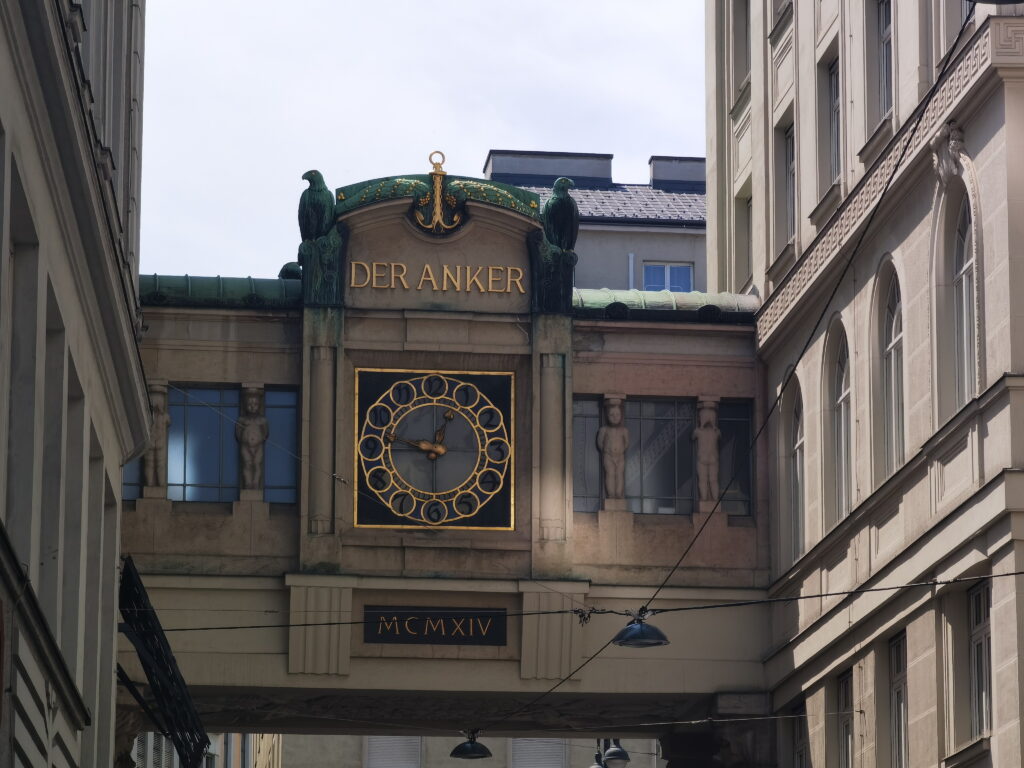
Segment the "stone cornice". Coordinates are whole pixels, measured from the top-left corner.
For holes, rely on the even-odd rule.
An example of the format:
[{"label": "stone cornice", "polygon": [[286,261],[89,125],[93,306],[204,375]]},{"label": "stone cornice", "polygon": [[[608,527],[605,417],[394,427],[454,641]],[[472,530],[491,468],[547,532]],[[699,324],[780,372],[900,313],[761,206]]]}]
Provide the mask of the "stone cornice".
[{"label": "stone cornice", "polygon": [[[915,111],[842,203],[838,211],[819,232],[777,289],[766,300],[757,316],[757,339],[761,348],[772,342],[790,312],[819,285],[823,277],[835,263],[839,254],[865,223],[906,143],[910,140],[918,112]],[[1024,66],[1024,17],[990,17],[958,54],[924,113],[902,166],[894,180],[894,185],[909,174],[914,166],[923,160],[930,162],[929,141],[941,124],[947,121],[963,97],[976,86],[995,64]]]}]

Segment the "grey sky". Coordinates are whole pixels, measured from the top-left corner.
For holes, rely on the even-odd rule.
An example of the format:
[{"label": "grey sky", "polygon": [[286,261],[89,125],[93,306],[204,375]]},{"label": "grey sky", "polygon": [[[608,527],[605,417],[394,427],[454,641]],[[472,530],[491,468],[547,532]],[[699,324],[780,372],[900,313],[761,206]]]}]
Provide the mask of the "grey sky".
[{"label": "grey sky", "polygon": [[536,0],[500,1],[323,0],[151,0],[147,5],[143,158],[141,271],[274,277],[283,263],[294,259],[298,241],[296,210],[305,170],[319,168],[331,188],[374,177],[429,171],[428,154],[437,148],[447,153],[447,172],[480,177],[488,148],[613,153],[616,182],[647,181],[649,155],[704,155],[703,0]]}]

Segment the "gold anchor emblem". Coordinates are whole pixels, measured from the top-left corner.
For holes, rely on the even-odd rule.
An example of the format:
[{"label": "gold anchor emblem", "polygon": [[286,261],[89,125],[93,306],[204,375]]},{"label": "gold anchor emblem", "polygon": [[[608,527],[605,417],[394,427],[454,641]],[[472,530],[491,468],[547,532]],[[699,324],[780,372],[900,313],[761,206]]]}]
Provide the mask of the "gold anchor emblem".
[{"label": "gold anchor emblem", "polygon": [[[442,167],[446,159],[443,152],[435,150],[427,157],[433,168],[430,174],[432,178],[432,201],[431,218],[429,223],[419,210],[415,210],[415,217],[419,225],[425,229],[437,233],[455,229],[461,222],[462,217],[461,213],[453,212],[452,217],[452,224],[445,223],[443,201],[443,180],[446,174]],[[439,160],[435,160],[435,156],[439,156]]]}]

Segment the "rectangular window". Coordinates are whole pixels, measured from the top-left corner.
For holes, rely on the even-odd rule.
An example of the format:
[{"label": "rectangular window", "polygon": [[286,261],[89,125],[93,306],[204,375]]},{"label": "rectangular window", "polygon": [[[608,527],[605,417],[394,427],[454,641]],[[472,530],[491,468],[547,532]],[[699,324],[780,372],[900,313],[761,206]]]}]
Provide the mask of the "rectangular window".
[{"label": "rectangular window", "polygon": [[[718,427],[720,431],[719,448],[719,474],[724,494],[722,501],[722,511],[730,515],[749,515],[751,511],[751,502],[753,491],[753,470],[750,450],[752,435],[752,411],[750,401],[722,401],[719,406],[718,417]],[[724,485],[732,480],[727,490]]]},{"label": "rectangular window", "polygon": [[168,499],[179,501],[225,502],[238,500],[238,450],[234,427],[239,415],[239,389],[169,387],[168,395],[170,423],[168,430]]},{"label": "rectangular window", "polygon": [[141,497],[143,481],[142,472],[142,456],[122,466],[122,497],[124,501],[135,500]]},{"label": "rectangular window", "polygon": [[595,398],[586,399],[578,398],[573,401],[573,507],[575,512],[596,512],[600,509],[602,497],[600,459],[596,446],[596,436],[601,423],[601,401]]},{"label": "rectangular window", "polygon": [[970,640],[969,655],[969,668],[971,699],[971,738],[976,738],[988,733],[991,727],[991,634],[990,621],[991,599],[991,583],[987,581],[970,590],[968,597]]},{"label": "rectangular window", "polygon": [[804,704],[792,709],[792,738],[793,764],[794,768],[810,768],[810,754],[806,714],[806,710]]},{"label": "rectangular window", "polygon": [[839,69],[839,62],[837,58],[828,67],[828,77],[827,81],[828,89],[828,146],[829,178],[830,182],[838,181],[841,170],[841,111]]},{"label": "rectangular window", "polygon": [[419,768],[421,761],[422,746],[420,737],[410,736],[368,736],[365,743],[364,764],[366,768]]},{"label": "rectangular window", "polygon": [[852,671],[848,671],[837,678],[837,701],[839,768],[853,768],[854,740],[853,683]]},{"label": "rectangular window", "polygon": [[564,768],[568,765],[567,754],[568,742],[563,739],[541,738],[514,738],[509,740],[509,768]]},{"label": "rectangular window", "polygon": [[298,499],[299,473],[298,446],[298,392],[294,390],[269,390],[265,390],[265,413],[269,433],[265,448],[264,501],[274,503],[296,503]]},{"label": "rectangular window", "polygon": [[696,495],[695,471],[696,465],[692,438],[696,412],[696,401],[627,399],[625,405],[625,421],[630,439],[626,457],[625,480],[625,492],[628,508],[637,514],[692,514]]},{"label": "rectangular window", "polygon": [[783,170],[784,174],[785,216],[785,239],[788,244],[795,237],[796,219],[796,188],[795,141],[794,126],[790,125],[785,131],[783,140],[784,144]]},{"label": "rectangular window", "polygon": [[889,642],[890,724],[891,768],[906,768],[909,764],[909,744],[907,698],[907,649],[905,633],[900,633]]},{"label": "rectangular window", "polygon": [[674,292],[689,292],[693,290],[693,264],[684,264],[646,263],[644,267],[644,291],[655,291],[668,290]]},{"label": "rectangular window", "polygon": [[892,109],[893,90],[892,55],[892,7],[891,0],[878,0],[877,7],[878,16],[879,76],[879,116],[883,119]]}]

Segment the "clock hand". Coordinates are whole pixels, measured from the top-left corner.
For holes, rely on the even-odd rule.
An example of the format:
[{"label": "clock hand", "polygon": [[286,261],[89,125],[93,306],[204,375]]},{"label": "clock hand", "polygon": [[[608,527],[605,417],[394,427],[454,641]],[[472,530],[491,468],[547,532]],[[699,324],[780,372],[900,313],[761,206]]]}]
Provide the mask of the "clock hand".
[{"label": "clock hand", "polygon": [[421,451],[427,454],[427,458],[433,460],[447,452],[446,446],[425,440],[419,440],[415,441],[406,439],[399,437],[393,432],[389,432],[384,435],[385,440],[390,443],[399,442],[408,445]]},{"label": "clock hand", "polygon": [[454,419],[455,415],[453,411],[450,409],[444,413],[443,417],[445,421],[435,433],[434,438],[434,443],[439,446],[443,446],[443,442],[448,424]]}]

